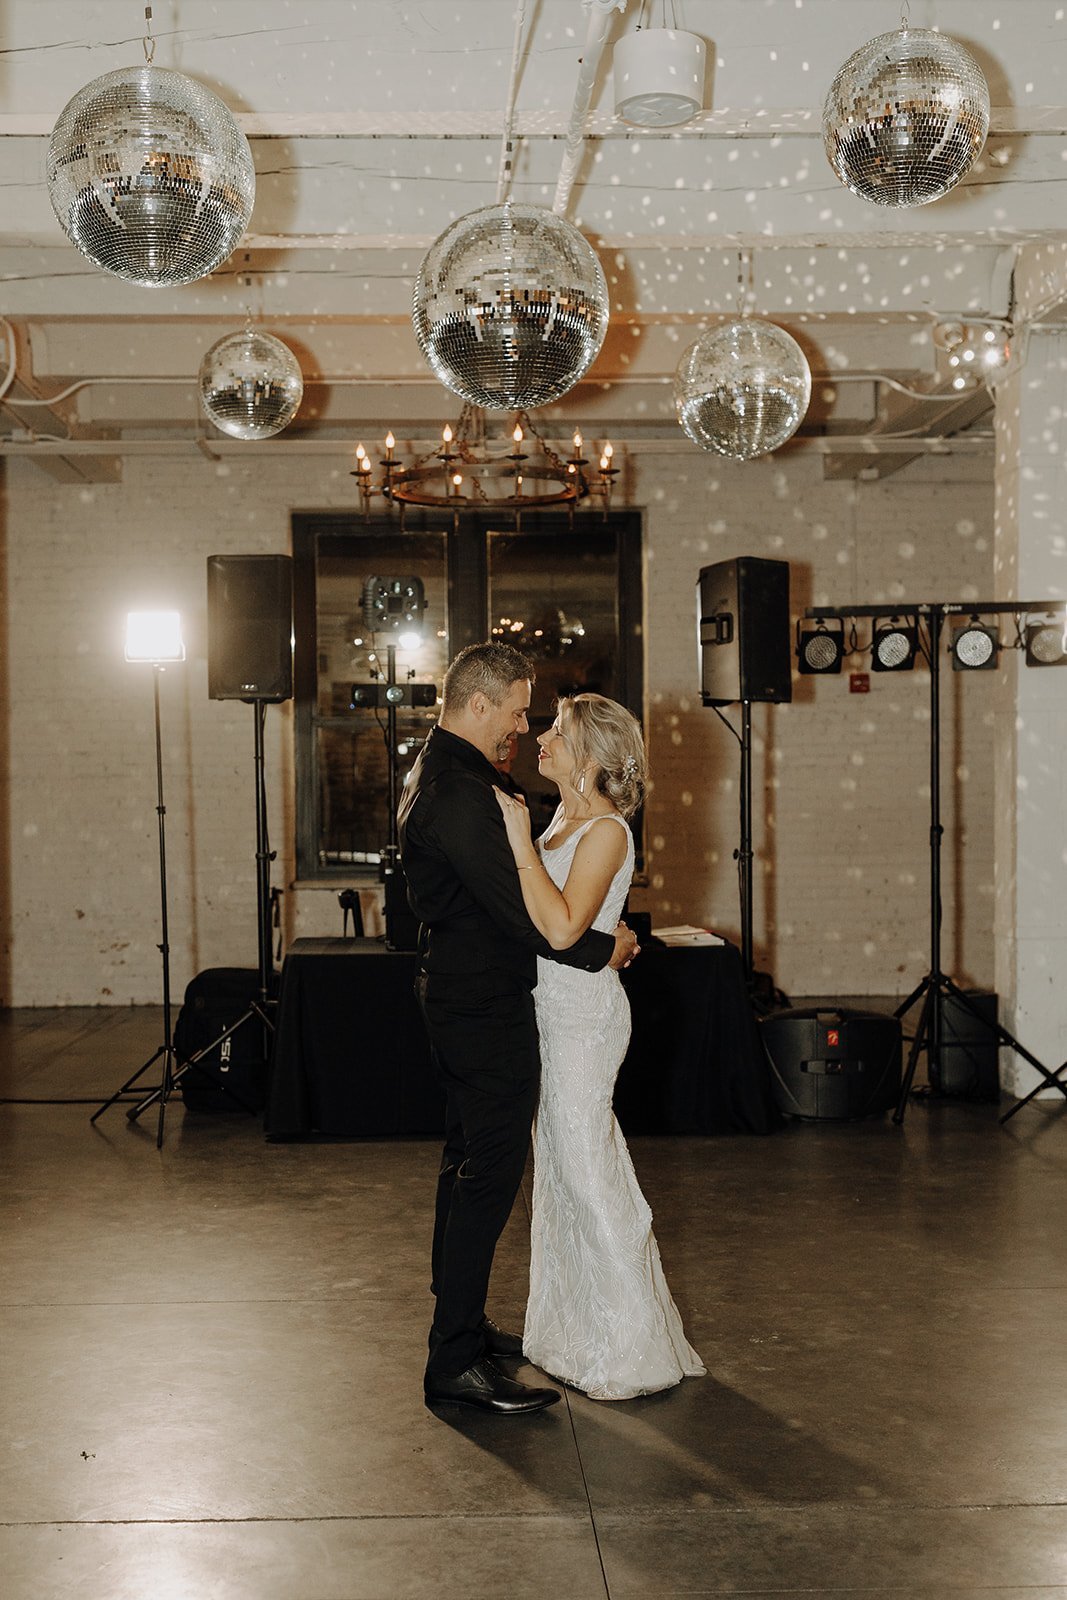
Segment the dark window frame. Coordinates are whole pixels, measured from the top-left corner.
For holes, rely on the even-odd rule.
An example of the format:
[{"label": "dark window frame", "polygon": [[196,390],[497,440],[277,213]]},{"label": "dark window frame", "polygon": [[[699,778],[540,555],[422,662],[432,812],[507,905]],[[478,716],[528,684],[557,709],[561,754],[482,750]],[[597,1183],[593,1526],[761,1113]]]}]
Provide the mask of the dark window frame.
[{"label": "dark window frame", "polygon": [[[379,871],[373,864],[321,865],[318,858],[317,818],[320,814],[319,774],[315,760],[318,681],[318,643],[316,621],[316,557],[320,540],[426,533],[446,534],[449,655],[488,636],[488,552],[490,532],[546,534],[563,539],[591,516],[608,526],[616,537],[618,569],[617,698],[630,709],[644,726],[644,651],[643,520],[640,512],[579,510],[573,518],[565,511],[524,512],[518,529],[510,527],[510,515],[477,510],[452,513],[406,508],[402,525],[389,513],[365,516],[354,512],[294,512],[291,519],[294,587],[294,704],[296,877],[299,882],[374,881]],[[638,871],[643,867],[642,826],[636,828]]]}]

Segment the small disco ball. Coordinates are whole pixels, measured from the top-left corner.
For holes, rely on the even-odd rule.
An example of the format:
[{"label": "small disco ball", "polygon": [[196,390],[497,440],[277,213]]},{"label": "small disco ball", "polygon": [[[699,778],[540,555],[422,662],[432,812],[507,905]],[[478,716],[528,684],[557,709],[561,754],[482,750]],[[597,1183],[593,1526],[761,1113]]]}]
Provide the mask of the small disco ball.
[{"label": "small disco ball", "polygon": [[675,377],[675,401],[679,422],[690,439],[703,448],[735,459],[748,460],[774,451],[792,436],[804,418],[811,396],[811,372],[800,345],[786,332],[772,323],[744,318],[708,330],[683,356]]},{"label": "small disco ball", "polygon": [[176,71],[145,65],[107,73],[82,88],[68,103],[53,128],[48,150],[47,179],[52,206],[67,237],[92,263],[125,280],[144,286],[185,284],[210,274],[238,245],[250,220],[255,196],[255,173],[249,144],[226,105],[205,86]]},{"label": "small disco ball", "polygon": [[280,433],[296,416],[303,394],[303,377],[295,356],[285,344],[273,336],[252,328],[224,337],[209,349],[202,361],[199,374],[200,397],[207,416],[220,431],[240,440],[261,440]]},{"label": "small disco ball", "polygon": [[417,342],[437,378],[461,398],[489,410],[522,410],[541,406],[566,394],[584,375],[601,349],[609,318],[609,298],[603,271],[591,246],[573,225],[549,210],[508,201],[466,214],[443,232],[426,253],[415,283],[412,319]]},{"label": "small disco ball", "polygon": [[970,169],[984,146],[989,127],[990,105],[988,85],[976,61],[961,44],[933,30],[907,28],[877,37],[854,53],[839,70],[828,92],[823,113],[824,142],[829,162],[840,181],[862,199],[888,207],[907,207],[930,203],[950,191]]}]

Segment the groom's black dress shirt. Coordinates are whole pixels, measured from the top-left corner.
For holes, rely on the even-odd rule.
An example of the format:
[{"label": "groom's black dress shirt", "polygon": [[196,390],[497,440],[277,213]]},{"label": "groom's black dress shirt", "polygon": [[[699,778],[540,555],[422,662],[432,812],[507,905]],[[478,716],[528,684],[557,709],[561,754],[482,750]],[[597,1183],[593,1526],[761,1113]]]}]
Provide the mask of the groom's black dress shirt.
[{"label": "groom's black dress shirt", "polygon": [[525,908],[503,818],[493,790],[500,777],[486,757],[466,740],[435,725],[415,763],[399,807],[399,834],[410,905],[423,927],[420,934],[420,965],[427,974],[459,975],[502,968],[530,988],[536,983],[536,955],[587,971],[605,968],[614,951],[614,936],[591,929],[569,949],[555,952],[533,925]]}]

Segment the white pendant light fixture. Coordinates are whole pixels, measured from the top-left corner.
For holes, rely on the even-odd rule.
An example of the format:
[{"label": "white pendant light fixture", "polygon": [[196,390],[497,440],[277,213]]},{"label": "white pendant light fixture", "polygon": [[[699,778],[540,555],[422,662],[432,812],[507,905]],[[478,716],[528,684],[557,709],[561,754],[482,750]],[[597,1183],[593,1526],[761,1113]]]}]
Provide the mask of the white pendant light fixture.
[{"label": "white pendant light fixture", "polygon": [[704,40],[695,34],[665,27],[661,28],[639,28],[624,37],[616,44],[613,55],[613,71],[616,115],[625,123],[642,127],[665,127],[683,124],[699,113],[704,105],[706,49]]}]

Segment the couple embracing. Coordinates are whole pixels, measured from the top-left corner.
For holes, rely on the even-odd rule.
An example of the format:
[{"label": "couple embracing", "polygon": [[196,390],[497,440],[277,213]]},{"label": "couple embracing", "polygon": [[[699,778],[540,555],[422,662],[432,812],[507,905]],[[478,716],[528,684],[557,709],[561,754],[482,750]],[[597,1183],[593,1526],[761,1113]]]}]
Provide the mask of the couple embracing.
[{"label": "couple embracing", "polygon": [[[612,1110],[612,1090],[630,1033],[629,1009],[617,972],[638,953],[634,936],[619,920],[633,871],[634,849],[628,821],[644,792],[645,759],[639,724],[624,707],[595,694],[561,700],[553,727],[539,737],[539,768],[560,790],[560,804],[546,832],[535,846],[526,807],[499,787],[498,768],[515,736],[526,732],[535,669],[529,658],[506,644],[487,643],[460,651],[446,674],[441,715],[411,772],[399,810],[401,854],[420,931],[419,998],[447,1096],[445,1149],[438,1182],[432,1260],[435,1305],[425,1382],[427,1404],[460,1404],[500,1413],[537,1412],[561,1398],[557,1389],[518,1382],[500,1362],[519,1356],[594,1398],[623,1399],[664,1389],[705,1370],[687,1340],[662,1272],[652,1221]],[[504,1332],[485,1315],[493,1253],[520,1186],[535,1120],[531,1279],[524,1335]]]}]

